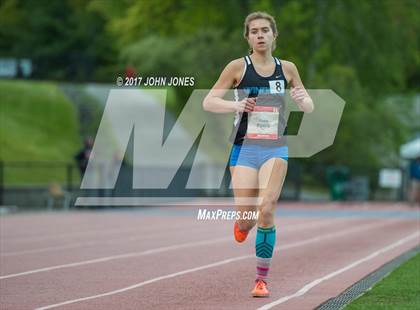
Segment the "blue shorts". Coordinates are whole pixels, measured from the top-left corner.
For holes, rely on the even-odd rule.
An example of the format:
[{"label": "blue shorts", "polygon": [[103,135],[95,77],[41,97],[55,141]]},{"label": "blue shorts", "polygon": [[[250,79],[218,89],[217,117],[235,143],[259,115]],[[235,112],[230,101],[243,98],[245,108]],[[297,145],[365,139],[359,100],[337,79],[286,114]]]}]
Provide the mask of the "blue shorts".
[{"label": "blue shorts", "polygon": [[288,146],[264,146],[253,144],[247,144],[241,145],[233,144],[233,147],[231,151],[229,165],[234,166],[238,165],[252,167],[250,168],[258,169],[267,161],[272,158],[281,158],[287,161],[288,159]]}]

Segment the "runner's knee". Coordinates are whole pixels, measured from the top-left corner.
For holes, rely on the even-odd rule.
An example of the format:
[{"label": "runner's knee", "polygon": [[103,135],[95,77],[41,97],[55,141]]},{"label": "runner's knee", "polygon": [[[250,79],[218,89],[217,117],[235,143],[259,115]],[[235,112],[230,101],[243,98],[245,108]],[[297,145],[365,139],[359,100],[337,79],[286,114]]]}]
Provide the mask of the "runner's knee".
[{"label": "runner's knee", "polygon": [[260,226],[268,227],[273,225],[274,223],[274,215],[275,207],[277,203],[277,200],[275,196],[269,194],[264,197],[263,198],[258,219],[258,222]]},{"label": "runner's knee", "polygon": [[258,220],[259,226],[268,227],[272,226],[274,222],[274,214],[273,210],[266,208],[262,208],[259,213],[259,215]]},{"label": "runner's knee", "polygon": [[238,223],[239,229],[243,231],[249,231],[255,226],[256,222],[256,220],[247,220],[241,219],[237,221]]}]

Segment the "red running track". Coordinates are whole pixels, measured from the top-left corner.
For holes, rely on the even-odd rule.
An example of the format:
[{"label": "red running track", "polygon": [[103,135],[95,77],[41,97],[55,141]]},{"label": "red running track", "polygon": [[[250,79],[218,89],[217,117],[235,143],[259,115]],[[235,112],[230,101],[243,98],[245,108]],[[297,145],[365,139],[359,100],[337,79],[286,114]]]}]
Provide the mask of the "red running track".
[{"label": "red running track", "polygon": [[277,244],[269,277],[270,298],[258,299],[250,297],[255,273],[254,242],[255,230],[244,244],[237,244],[233,239],[232,232],[233,220],[197,221],[198,207],[176,207],[105,211],[83,211],[17,214],[2,216],[0,220],[0,309],[234,309],[312,309],[326,300],[337,295],[380,266],[420,243],[419,211],[402,205],[382,204],[345,205],[331,204],[326,205],[281,203],[276,220],[277,232]]}]

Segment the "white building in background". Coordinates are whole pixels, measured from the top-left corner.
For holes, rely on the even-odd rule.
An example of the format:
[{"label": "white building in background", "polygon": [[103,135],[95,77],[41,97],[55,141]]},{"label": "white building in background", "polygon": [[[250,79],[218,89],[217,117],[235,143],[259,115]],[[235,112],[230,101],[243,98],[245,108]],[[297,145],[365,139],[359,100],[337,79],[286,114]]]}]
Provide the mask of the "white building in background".
[{"label": "white building in background", "polygon": [[32,67],[32,61],[29,59],[6,58],[5,58],[0,58],[0,78],[15,78],[20,76],[25,78],[29,77],[32,73],[33,68]]}]

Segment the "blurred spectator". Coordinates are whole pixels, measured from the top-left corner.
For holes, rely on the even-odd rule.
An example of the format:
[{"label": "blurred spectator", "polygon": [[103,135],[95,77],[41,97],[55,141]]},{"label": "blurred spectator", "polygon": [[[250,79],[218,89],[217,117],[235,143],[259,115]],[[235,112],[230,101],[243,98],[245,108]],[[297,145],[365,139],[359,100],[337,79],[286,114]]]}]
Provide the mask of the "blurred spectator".
[{"label": "blurred spectator", "polygon": [[410,201],[411,203],[420,205],[420,157],[416,157],[418,158],[412,160],[410,164],[410,168],[409,172],[410,178]]},{"label": "blurred spectator", "polygon": [[16,78],[22,78],[23,76],[23,72],[22,67],[20,61],[17,61],[16,64]]},{"label": "blurred spectator", "polygon": [[332,200],[337,201],[342,201],[347,199],[349,187],[349,183],[350,171],[347,166],[342,166],[338,165],[336,166],[331,166],[327,167],[326,172],[327,181],[329,185],[330,191],[330,196]]},{"label": "blurred spectator", "polygon": [[50,184],[48,188],[47,201],[47,207],[49,211],[52,211],[58,204],[58,206],[62,206],[65,210],[69,210],[70,203],[71,201],[71,197],[70,193],[66,192],[62,188],[58,183],[55,182]]},{"label": "blurred spectator", "polygon": [[93,140],[91,137],[87,137],[84,142],[84,147],[75,155],[75,159],[76,161],[81,174],[81,176],[83,176],[86,170],[89,158],[92,150],[93,144]]}]

